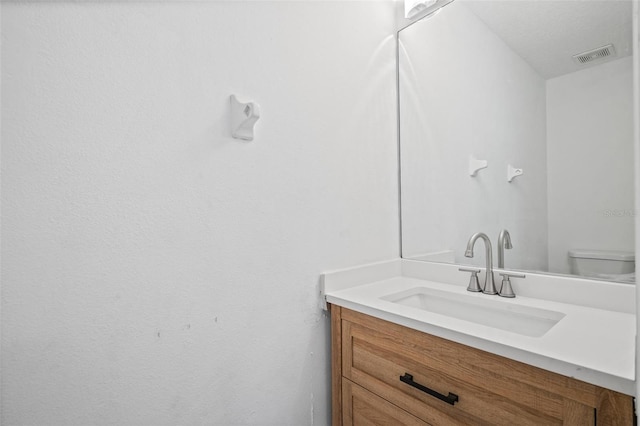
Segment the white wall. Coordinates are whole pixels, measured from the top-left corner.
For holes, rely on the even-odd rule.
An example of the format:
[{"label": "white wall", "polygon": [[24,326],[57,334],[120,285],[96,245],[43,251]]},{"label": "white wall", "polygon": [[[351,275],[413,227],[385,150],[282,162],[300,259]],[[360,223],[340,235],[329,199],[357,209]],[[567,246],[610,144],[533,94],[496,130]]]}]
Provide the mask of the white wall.
[{"label": "white wall", "polygon": [[[460,2],[452,2],[433,17],[415,24],[401,33],[401,103],[403,256],[410,257],[418,254],[454,250],[457,262],[484,265],[484,254],[479,246],[474,260],[463,257],[467,241],[474,232],[486,232],[495,243],[502,228],[510,230],[514,247],[505,253],[506,267],[539,270],[546,270],[546,224],[547,218],[546,195],[545,94],[543,79]],[[488,161],[489,166],[472,179],[468,172],[470,156]],[[507,183],[507,164],[522,168],[525,174]]]},{"label": "white wall", "polygon": [[[635,205],[636,211],[640,211],[640,118],[640,77],[640,2],[633,2],[633,98],[634,122],[634,161]],[[640,339],[637,332],[636,335],[635,355],[636,363],[636,399],[640,394],[640,382],[638,379],[638,371],[640,371]],[[640,215],[635,215],[635,232],[636,240],[635,242],[636,264],[640,264]],[[640,292],[636,290],[636,310],[640,303]],[[636,314],[636,330],[640,329],[640,316]],[[636,416],[638,415],[638,404],[635,404]],[[636,273],[636,287],[639,283],[638,276]]]},{"label": "white wall", "polygon": [[553,79],[547,80],[547,106],[549,242],[549,268],[551,272],[570,273],[568,251],[578,248],[634,251],[634,221],[633,100],[632,57],[627,57]]},{"label": "white wall", "polygon": [[[393,2],[277,2],[95,3],[3,3],[2,14],[2,423],[8,425],[137,425],[210,424],[296,425],[329,423],[329,370],[328,319],[319,308],[318,281],[321,271],[390,258],[398,255],[394,81]],[[232,92],[249,96],[263,107],[254,143],[230,138],[228,101]]]}]

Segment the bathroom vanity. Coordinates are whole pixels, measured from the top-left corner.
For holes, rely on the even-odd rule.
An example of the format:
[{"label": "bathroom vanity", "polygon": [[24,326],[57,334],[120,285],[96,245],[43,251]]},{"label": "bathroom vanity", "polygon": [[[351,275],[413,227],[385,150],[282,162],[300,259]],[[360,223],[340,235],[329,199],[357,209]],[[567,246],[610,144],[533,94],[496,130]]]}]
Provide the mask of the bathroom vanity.
[{"label": "bathroom vanity", "polygon": [[[401,259],[322,275],[323,296],[332,318],[333,425],[372,424],[630,425],[634,423],[636,315],[635,254],[633,204],[633,142],[630,98],[615,95],[632,93],[632,66],[629,48],[609,57],[588,56],[589,63],[567,60],[568,37],[576,40],[575,53],[607,45],[621,27],[631,28],[631,3],[621,2],[616,23],[598,35],[586,17],[612,13],[612,5],[581,2],[533,2],[525,8],[508,2],[433,1],[418,17],[397,32],[397,54],[400,187]],[[494,269],[491,237],[498,237],[495,279],[483,272]],[[473,259],[476,240],[484,241],[485,257]],[[605,158],[616,164],[615,172],[600,166]],[[611,133],[611,144],[590,136]],[[548,20],[561,8],[568,19]],[[519,34],[546,34],[523,42]],[[600,104],[606,100],[610,106],[605,121]],[[499,273],[505,277],[501,287]]]},{"label": "bathroom vanity", "polygon": [[[525,285],[523,280],[514,282],[515,299],[504,300],[498,297],[465,292],[466,280],[453,265],[431,264],[402,259],[323,275],[323,291],[331,317],[332,349],[332,397],[334,425],[370,424],[441,425],[455,424],[490,425],[531,425],[558,424],[575,425],[634,425],[634,359],[635,319],[632,305],[625,302],[636,288],[626,285],[546,276],[534,277]],[[507,318],[522,326],[523,330],[480,319],[476,323],[455,310],[457,298],[465,312],[480,316],[485,302],[499,320]],[[580,305],[566,303],[576,285],[584,290]],[[422,306],[402,301],[415,299],[416,291],[432,301]],[[446,303],[448,311],[437,312],[439,303]],[[527,327],[521,318],[529,318],[534,327]]]}]

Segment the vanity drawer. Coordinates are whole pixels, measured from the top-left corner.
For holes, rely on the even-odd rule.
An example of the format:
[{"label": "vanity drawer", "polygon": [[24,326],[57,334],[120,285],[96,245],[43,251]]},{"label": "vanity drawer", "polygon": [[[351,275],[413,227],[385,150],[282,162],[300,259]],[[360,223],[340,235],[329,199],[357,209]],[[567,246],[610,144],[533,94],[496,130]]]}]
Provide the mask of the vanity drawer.
[{"label": "vanity drawer", "polygon": [[[466,424],[479,425],[541,425],[564,424],[586,425],[595,424],[596,409],[601,394],[598,387],[550,372],[358,313],[342,309],[342,376],[367,389],[393,404],[432,425]],[[417,388],[426,387],[446,397],[450,392],[458,397],[453,405]],[[417,385],[410,385],[399,378],[408,374]]]},{"label": "vanity drawer", "polygon": [[358,385],[348,380],[344,380],[342,384],[343,412],[343,424],[348,426],[357,425],[371,425],[418,426],[428,426],[428,424]]}]

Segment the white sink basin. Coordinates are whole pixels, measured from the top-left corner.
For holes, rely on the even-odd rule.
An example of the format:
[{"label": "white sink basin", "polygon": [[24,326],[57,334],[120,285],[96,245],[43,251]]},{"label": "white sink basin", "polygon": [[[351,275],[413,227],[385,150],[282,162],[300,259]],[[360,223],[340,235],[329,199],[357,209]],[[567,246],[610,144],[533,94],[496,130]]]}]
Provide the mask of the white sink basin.
[{"label": "white sink basin", "polygon": [[381,299],[397,304],[430,312],[511,332],[532,337],[541,337],[562,319],[566,314],[559,312],[519,305],[514,301],[518,299],[496,300],[500,297],[481,294],[462,294],[432,289],[424,287],[416,287],[411,289],[385,296]]}]

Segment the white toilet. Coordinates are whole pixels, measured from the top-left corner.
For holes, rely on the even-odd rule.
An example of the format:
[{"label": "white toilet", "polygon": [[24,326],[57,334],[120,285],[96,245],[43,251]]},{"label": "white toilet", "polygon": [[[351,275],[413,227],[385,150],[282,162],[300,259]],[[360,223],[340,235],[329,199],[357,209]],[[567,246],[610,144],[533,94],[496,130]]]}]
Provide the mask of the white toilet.
[{"label": "white toilet", "polygon": [[570,264],[572,274],[588,277],[607,279],[616,281],[631,282],[635,282],[635,252],[625,251],[575,249],[569,251]]}]

